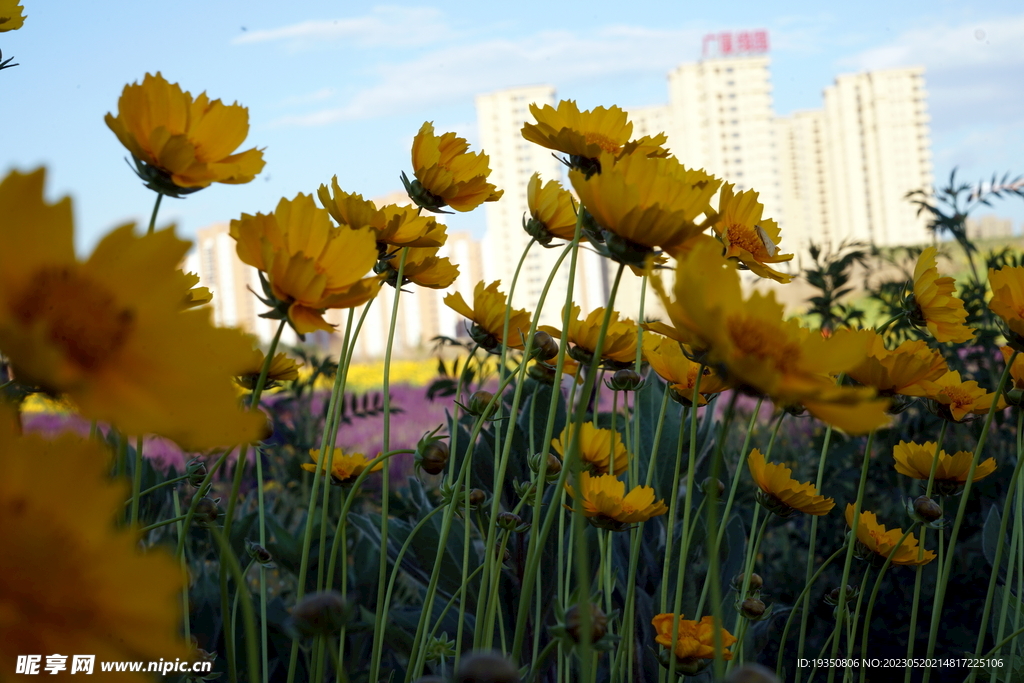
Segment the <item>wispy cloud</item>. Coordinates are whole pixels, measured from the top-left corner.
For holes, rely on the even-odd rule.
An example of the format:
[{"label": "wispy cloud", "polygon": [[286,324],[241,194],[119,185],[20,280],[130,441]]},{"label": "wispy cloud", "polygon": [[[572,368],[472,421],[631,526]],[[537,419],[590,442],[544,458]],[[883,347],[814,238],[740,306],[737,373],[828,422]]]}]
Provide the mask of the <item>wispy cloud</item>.
[{"label": "wispy cloud", "polygon": [[443,47],[423,52],[414,59],[378,66],[375,71],[376,83],[354,94],[343,106],[326,109],[305,115],[281,117],[272,123],[277,126],[315,126],[385,115],[413,107],[419,108],[472,97],[477,94],[526,84],[553,83],[564,89],[591,81],[666,73],[680,62],[695,58],[699,51],[701,31],[697,29],[664,30],[618,25],[579,35],[566,31],[546,31],[513,40],[501,38]]},{"label": "wispy cloud", "polygon": [[275,103],[274,106],[283,108],[300,106],[318,103],[331,98],[338,93],[334,87],[324,87],[312,92],[286,97]]},{"label": "wispy cloud", "polygon": [[282,27],[249,31],[232,40],[232,44],[246,44],[272,42],[284,42],[290,49],[303,49],[317,44],[334,43],[348,44],[360,47],[377,47],[388,46],[415,47],[431,44],[446,39],[452,31],[443,20],[440,10],[426,7],[410,7],[377,6],[367,15],[355,17],[307,21]]}]

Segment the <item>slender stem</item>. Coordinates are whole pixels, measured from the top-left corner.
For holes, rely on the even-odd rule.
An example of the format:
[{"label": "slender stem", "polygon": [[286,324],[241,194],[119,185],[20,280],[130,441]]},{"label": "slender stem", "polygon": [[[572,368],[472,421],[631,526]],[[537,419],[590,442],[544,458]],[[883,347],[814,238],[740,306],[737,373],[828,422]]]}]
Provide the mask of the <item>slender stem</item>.
[{"label": "slender stem", "polygon": [[178,558],[183,557],[185,544],[194,514],[199,501],[210,490],[212,478],[219,470],[224,463],[230,451],[226,449],[209,469],[197,491],[193,496],[188,510],[186,513],[183,526],[185,533],[180,536],[175,554]]},{"label": "slender stem", "polygon": [[151,215],[148,227],[147,234],[152,234],[155,230],[155,226],[156,220],[163,196],[163,193],[157,192],[155,203]]},{"label": "slender stem", "polygon": [[[247,599],[242,601],[242,607],[250,681],[260,681],[258,647],[255,628],[255,616],[251,600]],[[219,545],[221,561],[228,569],[235,580],[239,590],[245,589],[246,584],[240,566],[225,535],[217,527],[210,526],[209,530]],[[226,631],[225,629],[225,639],[227,639]]]},{"label": "slender stem", "polygon": [[[827,567],[845,551],[845,543],[831,555],[805,583],[804,587],[793,604],[798,605],[803,598],[806,606],[806,599],[810,594],[811,588],[816,581]],[[790,613],[787,619],[780,641],[779,650],[776,663],[776,674],[781,677],[783,676],[782,665],[782,661],[785,650],[785,645],[794,615],[797,610],[795,607]],[[805,605],[804,610],[808,609]]]},{"label": "slender stem", "polygon": [[[186,642],[190,642],[191,638],[191,634],[189,600],[189,574],[187,561],[184,555],[180,558],[180,563],[183,580],[183,587],[181,595],[182,599],[182,608],[184,632],[184,638]],[[178,492],[173,490],[172,494],[175,516],[181,516],[181,509]],[[179,541],[185,536],[186,530],[183,524],[179,522],[177,526]]]},{"label": "slender stem", "polygon": [[[167,486],[171,485],[189,478],[187,474],[165,480],[143,491],[139,492],[139,498]],[[133,498],[129,498],[123,503],[127,506],[132,505]]]},{"label": "slender stem", "polygon": [[131,506],[130,511],[130,525],[135,526],[138,522],[141,483],[143,466],[143,438],[141,435],[136,438],[136,450],[133,473]]},{"label": "slender stem", "polygon": [[886,331],[888,327],[905,316],[907,314],[904,312],[900,312],[891,318],[875,328],[875,332],[880,335]]},{"label": "slender stem", "polygon": [[141,528],[139,533],[143,535],[155,529],[172,524],[184,521],[186,517],[184,514],[176,517],[158,522]]}]

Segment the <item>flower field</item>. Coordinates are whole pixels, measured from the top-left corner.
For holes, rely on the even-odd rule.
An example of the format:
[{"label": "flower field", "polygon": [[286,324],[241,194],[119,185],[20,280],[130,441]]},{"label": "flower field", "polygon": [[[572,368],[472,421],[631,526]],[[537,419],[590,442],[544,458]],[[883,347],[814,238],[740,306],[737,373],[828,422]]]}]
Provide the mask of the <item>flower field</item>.
[{"label": "flower field", "polygon": [[[982,254],[966,236],[964,220],[981,203],[1024,194],[1021,183],[993,184],[984,191],[955,186],[910,197],[930,216],[936,241],[886,254],[910,275],[872,284],[863,302],[841,301],[853,262],[870,258],[864,244],[814,252],[810,268],[796,271],[782,228],[765,214],[756,189],[743,190],[672,155],[664,134],[637,138],[620,107],[533,106],[522,138],[559,155],[568,181],[533,177],[528,185],[527,249],[552,248],[560,257],[532,311],[511,306],[517,282],[482,282],[443,301],[465,319],[465,336],[444,340],[443,361],[391,361],[398,309],[417,288],[447,289],[460,275],[459,264],[438,254],[449,236],[433,215],[502,201],[503,191],[489,181],[492,160],[456,133],[421,125],[401,177],[412,205],[379,207],[336,180],[276,202],[274,211],[227,217],[238,258],[259,273],[257,304],[278,330],[268,349],[240,330],[213,326],[209,291],[179,267],[190,244],[159,224],[161,201],[255,179],[264,170],[263,150],[248,146],[248,111],[148,73],[125,89],[104,120],[154,199],[149,225],[114,227],[85,259],[75,256],[72,199],[47,200],[47,169],[12,170],[0,186],[0,682],[37,674],[72,675],[60,658],[93,656],[100,678],[151,680],[149,671],[110,673],[104,662],[159,660],[171,680],[504,683],[731,681],[1016,681],[1024,678],[1024,471],[1024,254],[1009,248]],[[395,288],[384,360],[367,366],[352,362],[362,323],[383,287]],[[572,297],[581,247],[601,254],[613,274],[604,306],[584,312]],[[756,278],[784,287],[798,277],[818,289],[801,319],[786,316],[777,296],[747,286]],[[639,278],[667,315],[629,319],[615,309],[623,278]],[[286,325],[301,337],[322,330],[342,336],[338,359],[279,343]],[[943,252],[962,249],[971,272],[956,280],[945,273]],[[0,0],[0,32],[21,28],[21,6]],[[567,296],[547,298],[554,279],[568,273]],[[540,310],[558,310],[561,325],[539,326]],[[337,328],[324,316],[342,310]]]}]

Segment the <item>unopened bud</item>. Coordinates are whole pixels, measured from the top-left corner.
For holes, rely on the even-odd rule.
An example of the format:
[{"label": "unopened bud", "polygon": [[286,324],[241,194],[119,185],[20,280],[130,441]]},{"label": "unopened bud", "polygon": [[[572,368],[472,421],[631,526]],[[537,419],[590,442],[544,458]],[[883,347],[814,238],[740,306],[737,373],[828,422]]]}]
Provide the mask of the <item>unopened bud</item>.
[{"label": "unopened bud", "polygon": [[740,610],[743,616],[751,620],[755,620],[761,617],[764,613],[766,608],[764,602],[759,599],[753,598],[748,598],[742,602]]},{"label": "unopened bud", "polygon": [[[760,590],[763,584],[763,579],[758,573],[751,573],[748,585],[748,591],[756,591]],[[745,573],[739,573],[733,578],[732,583],[733,589],[737,591],[741,591],[745,577]]]},{"label": "unopened bud", "polygon": [[535,332],[533,339],[533,349],[534,357],[542,361],[548,361],[558,356],[559,345],[551,335],[543,330]]},{"label": "unopened bud", "polygon": [[1017,388],[1009,388],[1003,392],[1007,404],[1013,406],[1024,407],[1024,390]]},{"label": "unopened bud", "polygon": [[291,609],[291,623],[299,633],[306,636],[329,635],[336,633],[344,626],[348,618],[349,610],[345,600],[337,590],[309,593]]},{"label": "unopened bud", "polygon": [[215,524],[221,513],[220,509],[217,502],[207,497],[203,497],[197,502],[193,518],[194,522],[201,526],[209,526]]},{"label": "unopened bud", "polygon": [[[840,601],[840,595],[841,589],[837,586],[825,595],[824,600],[828,605],[838,605]],[[856,598],[859,590],[853,586],[847,585],[845,599],[848,602]]]},{"label": "unopened bud", "polygon": [[188,462],[186,469],[187,481],[192,487],[197,488],[201,486],[207,475],[207,469],[204,462],[195,459]]},{"label": "unopened bud", "polygon": [[458,669],[454,672],[453,683],[520,683],[518,666],[496,651],[476,651],[461,659]]},{"label": "unopened bud", "polygon": [[643,383],[641,376],[635,370],[626,368],[615,371],[611,379],[605,383],[611,389],[617,391],[634,391],[640,388]]},{"label": "unopened bud", "polygon": [[942,518],[943,514],[942,510],[936,502],[927,496],[922,495],[915,499],[913,505],[913,511],[915,515],[925,522],[934,522]]},{"label": "unopened bud", "polygon": [[497,525],[501,528],[510,531],[517,531],[519,527],[523,524],[523,520],[519,515],[506,511],[498,514],[496,521]]},{"label": "unopened bud", "polygon": [[703,480],[701,486],[706,495],[716,495],[719,499],[725,494],[725,485],[721,480],[708,477]]},{"label": "unopened bud", "polygon": [[[607,617],[597,605],[590,603],[591,616],[590,623],[590,642],[593,643],[601,639],[607,632]],[[565,613],[565,630],[576,643],[580,642],[582,635],[582,616],[577,604],[573,604]]]},{"label": "unopened bud", "polygon": [[266,566],[272,563],[273,559],[272,554],[263,546],[257,543],[250,541],[246,541],[246,548],[248,553],[252,559],[262,565]]},{"label": "unopened bud", "polygon": [[428,440],[425,444],[422,440],[420,445],[417,449],[415,461],[420,468],[429,474],[436,475],[442,473],[450,455],[450,451],[448,443],[437,438]]},{"label": "unopened bud", "polygon": [[480,489],[475,488],[470,491],[468,500],[471,506],[477,506],[481,505],[485,502],[486,498],[486,493]]},{"label": "unopened bud", "polygon": [[489,418],[494,412],[498,404],[496,403],[488,408],[494,398],[493,393],[483,390],[478,390],[471,395],[468,402],[467,409],[470,414],[475,416],[479,416],[483,415],[485,419]]}]

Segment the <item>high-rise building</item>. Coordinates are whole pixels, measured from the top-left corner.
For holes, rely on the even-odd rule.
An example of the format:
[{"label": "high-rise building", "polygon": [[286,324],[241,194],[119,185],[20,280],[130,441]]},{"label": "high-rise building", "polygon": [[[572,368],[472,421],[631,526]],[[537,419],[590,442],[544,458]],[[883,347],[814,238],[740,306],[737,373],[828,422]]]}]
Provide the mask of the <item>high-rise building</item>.
[{"label": "high-rise building", "polygon": [[818,244],[831,244],[836,230],[834,213],[829,191],[830,170],[825,157],[826,122],[823,110],[810,110],[795,113],[787,117],[780,117],[776,122],[776,137],[779,153],[778,158],[785,218],[782,222],[784,251],[791,253],[804,253],[812,242]]}]

